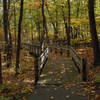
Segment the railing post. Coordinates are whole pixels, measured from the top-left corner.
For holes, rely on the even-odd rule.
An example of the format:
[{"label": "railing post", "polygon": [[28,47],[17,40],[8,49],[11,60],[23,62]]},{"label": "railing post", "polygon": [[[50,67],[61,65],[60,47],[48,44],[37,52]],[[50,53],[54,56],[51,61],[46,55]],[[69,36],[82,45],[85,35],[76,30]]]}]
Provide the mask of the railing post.
[{"label": "railing post", "polygon": [[52,54],[52,47],[50,47],[50,51]]},{"label": "railing post", "polygon": [[62,47],[60,50],[60,54],[62,55]]},{"label": "railing post", "polygon": [[57,48],[55,48],[55,52],[57,55]]},{"label": "railing post", "polygon": [[35,84],[33,85],[36,85],[39,79],[38,72],[39,72],[38,67],[38,57],[33,57],[35,58],[34,63],[35,75]]},{"label": "railing post", "polygon": [[67,53],[67,57],[70,57],[70,51],[68,46]]},{"label": "railing post", "polygon": [[82,59],[82,79],[83,81],[87,81],[87,73],[86,66],[87,64],[85,59]]}]

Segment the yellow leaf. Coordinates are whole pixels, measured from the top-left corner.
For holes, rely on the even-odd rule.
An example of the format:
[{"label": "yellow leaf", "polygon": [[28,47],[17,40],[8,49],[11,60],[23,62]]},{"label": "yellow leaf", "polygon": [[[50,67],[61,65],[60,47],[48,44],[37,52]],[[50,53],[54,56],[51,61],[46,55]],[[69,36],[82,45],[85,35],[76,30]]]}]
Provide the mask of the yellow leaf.
[{"label": "yellow leaf", "polygon": [[50,99],[54,99],[54,96],[51,96]]},{"label": "yellow leaf", "polygon": [[71,96],[67,95],[66,98],[69,98]]},{"label": "yellow leaf", "polygon": [[95,97],[95,99],[100,99],[100,95],[96,94]]}]

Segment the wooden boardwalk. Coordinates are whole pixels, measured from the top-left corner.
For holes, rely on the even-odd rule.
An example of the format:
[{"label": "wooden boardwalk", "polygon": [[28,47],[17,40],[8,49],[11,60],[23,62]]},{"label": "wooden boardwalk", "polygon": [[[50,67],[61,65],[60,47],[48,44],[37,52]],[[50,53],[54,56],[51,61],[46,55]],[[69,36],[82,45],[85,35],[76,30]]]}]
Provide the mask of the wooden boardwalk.
[{"label": "wooden boardwalk", "polygon": [[[77,70],[72,60],[70,60],[72,59],[65,56],[61,56],[58,54],[50,53],[49,56],[47,64],[45,66],[38,82],[36,88],[31,95],[28,96],[27,100],[87,100],[87,97],[78,96],[77,93],[77,91],[83,86],[76,85],[78,84],[76,83],[81,81],[81,79]],[[67,88],[65,87],[68,86]]]}]

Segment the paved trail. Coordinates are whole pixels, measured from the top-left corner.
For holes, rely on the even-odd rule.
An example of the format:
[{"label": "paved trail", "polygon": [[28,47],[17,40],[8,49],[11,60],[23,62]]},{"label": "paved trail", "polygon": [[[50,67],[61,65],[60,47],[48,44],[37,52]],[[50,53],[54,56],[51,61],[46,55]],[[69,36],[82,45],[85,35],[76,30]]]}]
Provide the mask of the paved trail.
[{"label": "paved trail", "polygon": [[67,56],[63,56],[51,54],[50,53],[48,61],[44,69],[37,86],[33,93],[28,96],[28,100],[88,100],[88,98],[84,96],[79,96],[77,93],[80,89],[84,87],[83,85],[76,85],[77,82],[80,82],[80,77],[78,73],[76,68],[75,68],[74,64],[71,59],[72,58],[65,57]]}]

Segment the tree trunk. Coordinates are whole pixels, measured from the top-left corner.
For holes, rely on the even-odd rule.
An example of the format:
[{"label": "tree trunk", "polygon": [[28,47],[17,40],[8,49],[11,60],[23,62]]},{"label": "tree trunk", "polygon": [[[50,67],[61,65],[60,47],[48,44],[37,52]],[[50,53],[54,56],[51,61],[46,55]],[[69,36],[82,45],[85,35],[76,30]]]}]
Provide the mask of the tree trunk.
[{"label": "tree trunk", "polygon": [[14,2],[14,28],[15,40],[15,48],[16,46],[16,12],[15,1]]},{"label": "tree trunk", "polygon": [[38,39],[40,42],[41,33],[40,29],[41,29],[40,25],[40,21],[38,19],[36,22],[35,20],[36,27],[38,34]]},{"label": "tree trunk", "polygon": [[56,27],[52,17],[48,8],[48,5],[46,5],[47,11],[51,21],[51,23],[54,29],[54,35],[56,32]]},{"label": "tree trunk", "polygon": [[65,15],[64,8],[64,6],[62,6],[62,14],[64,22],[65,27],[66,35],[68,34],[68,30],[67,19]]},{"label": "tree trunk", "polygon": [[7,61],[7,65],[8,69],[11,64],[12,51],[12,39],[10,27],[10,16],[11,18],[10,13],[10,6],[11,2],[12,1],[8,0],[8,36],[9,34],[8,43],[8,49],[7,47],[8,50]]},{"label": "tree trunk", "polygon": [[66,1],[68,2],[68,37],[67,38],[68,42],[68,46],[70,46],[70,26],[71,22],[70,11],[70,0]]},{"label": "tree trunk", "polygon": [[78,5],[77,10],[77,14],[76,12],[77,15],[75,16],[79,17],[79,13],[80,7],[80,0],[77,1],[77,7]]},{"label": "tree trunk", "polygon": [[97,34],[96,25],[94,13],[94,1],[96,0],[88,0],[88,3],[89,15],[90,29],[92,39],[94,54],[94,63],[95,67],[96,65],[100,65],[100,54],[99,43]]},{"label": "tree trunk", "polygon": [[[9,64],[9,51],[10,53],[9,48],[9,41],[8,34],[9,36],[8,27],[8,11],[7,0],[3,0],[3,17],[4,31],[5,37],[5,41],[7,45],[6,44],[5,52],[7,55],[7,67],[11,66]],[[9,3],[9,2],[8,1],[8,3]]]},{"label": "tree trunk", "polygon": [[7,4],[7,0],[3,0],[3,20],[4,28],[5,40],[7,44],[8,42],[8,22],[7,24],[8,20],[8,13]]},{"label": "tree trunk", "polygon": [[18,28],[18,35],[17,46],[16,59],[16,74],[18,72],[19,64],[20,55],[21,41],[21,27],[23,14],[23,4],[24,0],[21,0],[20,9],[20,14]]},{"label": "tree trunk", "polygon": [[2,83],[2,69],[1,58],[1,50],[0,52],[0,86]]},{"label": "tree trunk", "polygon": [[56,0],[54,0],[54,2],[56,6],[55,12],[56,14],[56,19],[55,26],[55,30],[54,39],[57,40],[58,38],[58,32],[59,34],[58,29],[58,11],[57,7],[58,9],[56,2]]},{"label": "tree trunk", "polygon": [[45,0],[42,0],[42,10],[43,22],[43,28],[42,39],[42,43],[43,41],[45,33],[48,40],[48,32],[47,28],[45,15],[44,10]]}]

